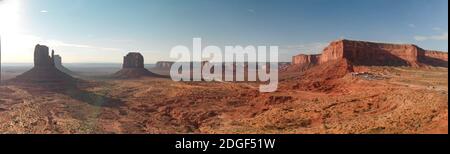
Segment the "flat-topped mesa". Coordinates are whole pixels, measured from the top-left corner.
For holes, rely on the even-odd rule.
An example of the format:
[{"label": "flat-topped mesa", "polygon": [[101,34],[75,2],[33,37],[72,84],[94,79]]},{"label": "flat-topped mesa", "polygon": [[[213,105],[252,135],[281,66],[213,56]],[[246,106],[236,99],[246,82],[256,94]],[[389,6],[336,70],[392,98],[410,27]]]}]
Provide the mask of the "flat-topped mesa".
[{"label": "flat-topped mesa", "polygon": [[294,56],[292,60],[292,64],[298,64],[302,65],[313,64],[317,64],[320,58],[320,54],[312,55],[299,54],[299,55]]},{"label": "flat-topped mesa", "polygon": [[429,64],[427,65],[435,66],[448,67],[448,53],[444,52],[436,51],[426,50],[423,52],[419,53],[419,61],[424,64]]},{"label": "flat-topped mesa", "polygon": [[[414,67],[425,66],[431,66],[448,67],[448,53],[436,51],[427,51],[415,45],[409,44],[398,44],[378,43],[361,41],[345,40],[332,41],[326,48],[325,48],[320,56],[318,56],[318,64],[320,64],[335,60],[344,59],[348,61],[353,65],[368,66],[410,66]],[[301,61],[306,58],[305,62],[308,63],[307,56],[295,56],[294,59],[297,57],[298,61]],[[315,64],[313,60],[309,63]],[[294,62],[298,62],[294,60]]]},{"label": "flat-topped mesa", "polygon": [[144,60],[143,56],[139,53],[135,52],[130,52],[124,57],[123,62],[123,68],[144,68]]},{"label": "flat-topped mesa", "polygon": [[419,66],[418,57],[419,52],[423,50],[414,45],[389,44],[383,43],[377,43],[358,41],[344,40],[340,40],[331,43],[327,48],[325,48],[320,61],[321,63],[326,62],[332,60],[343,58],[348,60],[354,65],[377,66]]},{"label": "flat-topped mesa", "polygon": [[158,61],[156,64],[156,68],[163,69],[170,69],[174,63],[175,62],[169,61]]},{"label": "flat-topped mesa", "polygon": [[37,44],[35,47],[34,54],[34,67],[40,68],[43,67],[54,67],[54,62],[53,58],[54,56],[54,52],[52,49],[52,54],[50,58],[49,53],[49,48],[46,46],[41,45]]},{"label": "flat-topped mesa", "polygon": [[448,53],[443,52],[439,51],[427,50],[424,52],[424,56],[438,59],[445,61],[448,61]]}]

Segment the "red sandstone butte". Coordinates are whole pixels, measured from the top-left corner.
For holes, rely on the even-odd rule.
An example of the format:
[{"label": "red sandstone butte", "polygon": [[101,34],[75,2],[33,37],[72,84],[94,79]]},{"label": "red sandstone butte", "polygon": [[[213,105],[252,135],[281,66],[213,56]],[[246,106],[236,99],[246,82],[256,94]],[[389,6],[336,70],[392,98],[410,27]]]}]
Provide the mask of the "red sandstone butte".
[{"label": "red sandstone butte", "polygon": [[164,77],[162,76],[151,72],[144,68],[144,57],[139,53],[135,52],[131,52],[124,56],[123,63],[123,68],[119,71],[112,75],[115,78],[125,79],[130,78],[139,78],[144,76],[159,77]]},{"label": "red sandstone butte", "polygon": [[366,66],[410,66],[414,67],[427,66],[448,67],[448,53],[445,52],[425,50],[415,45],[409,44],[398,44],[378,43],[361,41],[345,40],[338,40],[330,43],[323,51],[321,55],[298,55],[293,57],[292,64],[320,64],[335,60],[345,59],[353,65]]},{"label": "red sandstone butte", "polygon": [[35,48],[34,53],[34,67],[30,70],[10,80],[9,82],[20,84],[28,84],[30,83],[35,85],[39,85],[54,89],[65,88],[69,86],[73,86],[78,80],[67,74],[59,70],[55,67],[55,63],[54,58],[55,58],[54,51],[51,52],[51,56],[49,56],[49,48],[46,46],[37,44]]}]

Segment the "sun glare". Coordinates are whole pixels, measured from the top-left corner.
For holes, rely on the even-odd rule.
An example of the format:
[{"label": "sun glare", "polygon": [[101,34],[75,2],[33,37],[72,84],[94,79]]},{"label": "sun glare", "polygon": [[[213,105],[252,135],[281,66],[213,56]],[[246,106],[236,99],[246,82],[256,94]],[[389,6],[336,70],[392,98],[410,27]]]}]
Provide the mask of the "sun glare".
[{"label": "sun glare", "polygon": [[3,35],[15,34],[18,33],[20,24],[19,23],[20,16],[19,15],[20,4],[20,0],[0,0],[0,33]]},{"label": "sun glare", "polygon": [[2,62],[17,61],[26,61],[30,59],[30,57],[21,55],[20,52],[27,51],[29,47],[24,43],[29,43],[34,44],[28,41],[30,39],[23,36],[26,36],[22,34],[22,29],[20,12],[22,8],[21,4],[22,0],[0,0],[0,35],[2,39]]}]

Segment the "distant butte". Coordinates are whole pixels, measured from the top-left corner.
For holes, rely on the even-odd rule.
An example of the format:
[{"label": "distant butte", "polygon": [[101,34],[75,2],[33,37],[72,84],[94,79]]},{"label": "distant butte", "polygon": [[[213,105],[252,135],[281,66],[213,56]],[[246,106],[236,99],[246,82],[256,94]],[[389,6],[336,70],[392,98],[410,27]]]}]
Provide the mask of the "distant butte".
[{"label": "distant butte", "polygon": [[161,69],[166,69],[170,70],[171,66],[176,62],[168,61],[158,61],[156,64],[156,68]]},{"label": "distant butte", "polygon": [[361,66],[402,66],[421,67],[425,66],[448,67],[448,53],[444,52],[425,50],[415,45],[409,44],[398,44],[378,43],[361,41],[347,40],[339,40],[330,43],[323,51],[322,54],[312,55],[307,55],[301,54],[293,57],[292,62],[293,64],[308,65],[322,64],[330,61],[343,59],[348,61],[350,65]]},{"label": "distant butte", "polygon": [[155,77],[161,77],[163,76],[154,73],[144,68],[144,60],[143,56],[139,53],[135,52],[130,52],[124,57],[123,62],[123,66],[121,70],[112,75],[115,78],[124,79],[133,78],[146,77],[144,76]]}]

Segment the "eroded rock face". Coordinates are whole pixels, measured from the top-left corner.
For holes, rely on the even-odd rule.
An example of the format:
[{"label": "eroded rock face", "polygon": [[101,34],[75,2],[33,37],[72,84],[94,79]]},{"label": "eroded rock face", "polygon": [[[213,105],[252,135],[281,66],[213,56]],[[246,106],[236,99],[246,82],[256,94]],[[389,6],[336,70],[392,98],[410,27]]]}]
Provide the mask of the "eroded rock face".
[{"label": "eroded rock face", "polygon": [[419,66],[417,58],[418,57],[418,53],[421,49],[414,45],[405,45],[393,44],[377,43],[358,41],[341,40],[343,41],[339,41],[343,44],[343,58],[347,59],[354,65],[377,66]]},{"label": "eroded rock face", "polygon": [[419,55],[419,62],[429,65],[433,66],[448,67],[448,53],[440,52],[441,51],[437,51],[425,50],[427,51],[420,52]]},{"label": "eroded rock face", "polygon": [[75,75],[77,74],[73,72],[67,68],[62,65],[62,57],[59,55],[54,55],[54,57],[53,58],[55,67],[62,72],[63,72],[70,75]]},{"label": "eroded rock face", "polygon": [[52,57],[49,56],[49,49],[47,46],[39,45],[39,44],[35,46],[34,55],[34,66],[37,67],[52,67],[54,66],[53,57],[54,52],[52,49]]},{"label": "eroded rock face", "polygon": [[135,52],[130,52],[132,53],[128,53],[124,58],[123,63],[123,68],[144,68],[144,60],[143,56],[139,53]]},{"label": "eroded rock face", "polygon": [[342,41],[334,41],[336,42],[331,42],[330,45],[325,48],[322,53],[319,60],[319,63],[325,63],[329,61],[340,59],[342,59],[343,58],[344,44]]},{"label": "eroded rock face", "polygon": [[353,65],[366,66],[410,66],[414,67],[425,66],[433,66],[448,67],[448,53],[436,51],[427,51],[415,45],[407,44],[397,44],[377,43],[360,41],[344,40],[339,40],[330,43],[323,51],[321,55],[299,55],[293,57],[293,64],[321,64],[336,60],[345,59]]},{"label": "eroded rock face", "polygon": [[54,59],[53,57],[54,61],[55,66],[62,66],[62,57],[59,55],[54,55]]},{"label": "eroded rock face", "polygon": [[424,54],[424,56],[425,56],[438,59],[445,61],[448,61],[448,53],[444,53],[439,51],[426,50]]},{"label": "eroded rock face", "polygon": [[320,55],[311,55],[299,54],[301,55],[294,56],[292,60],[292,64],[301,64],[299,65],[308,64],[317,64],[320,58]]}]

